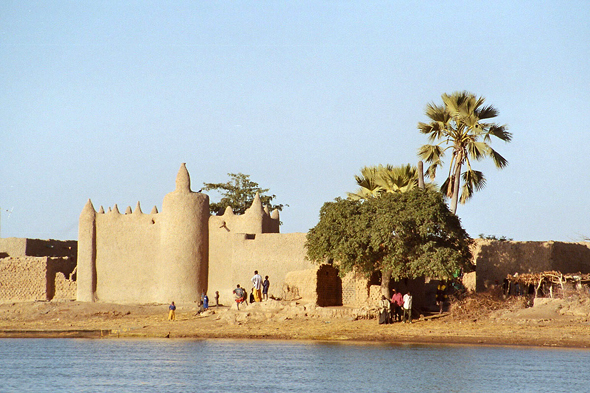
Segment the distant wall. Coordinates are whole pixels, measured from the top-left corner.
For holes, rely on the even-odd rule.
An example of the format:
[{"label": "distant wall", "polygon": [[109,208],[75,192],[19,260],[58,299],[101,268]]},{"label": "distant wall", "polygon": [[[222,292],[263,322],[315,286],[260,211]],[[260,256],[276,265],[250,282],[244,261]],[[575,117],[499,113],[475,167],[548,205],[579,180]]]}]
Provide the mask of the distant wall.
[{"label": "distant wall", "polygon": [[26,256],[26,238],[16,238],[12,237],[10,238],[0,238],[0,258],[9,257],[17,257]]},{"label": "distant wall", "polygon": [[0,238],[0,258],[11,256],[11,257],[30,256],[75,257],[77,253],[77,241],[64,241],[51,239],[47,240],[37,239],[17,238],[11,237],[13,238]]},{"label": "distant wall", "polygon": [[9,257],[0,259],[0,299],[12,301],[24,301],[66,299],[76,299],[76,285],[73,275],[76,265],[75,259],[67,257],[34,257],[22,256],[20,257]]},{"label": "distant wall", "polygon": [[476,265],[476,281],[475,286],[477,291],[484,291],[496,283],[501,284],[503,279],[509,274],[522,273],[531,273],[554,270],[564,273],[590,273],[590,243],[586,242],[576,243],[552,242],[525,242],[482,240],[477,240],[473,248],[474,261]]},{"label": "distant wall", "polygon": [[26,255],[31,256],[65,257],[75,258],[77,253],[77,241],[64,241],[51,239],[47,240],[37,239],[26,239]]}]

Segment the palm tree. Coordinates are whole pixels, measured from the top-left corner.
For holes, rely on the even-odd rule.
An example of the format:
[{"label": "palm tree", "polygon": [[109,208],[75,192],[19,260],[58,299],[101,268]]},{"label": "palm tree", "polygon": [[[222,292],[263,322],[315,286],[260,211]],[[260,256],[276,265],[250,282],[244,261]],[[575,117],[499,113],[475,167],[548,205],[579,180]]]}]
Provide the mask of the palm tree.
[{"label": "palm tree", "polygon": [[[489,145],[492,136],[509,143],[513,135],[507,131],[507,126],[482,121],[493,118],[499,114],[498,110],[491,105],[483,106],[485,99],[465,91],[442,95],[443,105],[438,105],[430,103],[426,106],[425,114],[432,120],[428,123],[418,122],[418,128],[421,133],[428,135],[429,142],[433,143],[439,140],[438,144],[429,144],[422,146],[417,153],[421,158],[431,164],[425,172],[431,179],[435,178],[437,169],[442,163],[442,159],[446,150],[452,150],[452,155],[447,178],[441,187],[441,191],[451,199],[451,212],[456,213],[458,200],[463,204],[472,196],[474,192],[483,188],[486,182],[483,173],[472,168],[471,164],[472,160],[479,161],[490,156],[498,169],[504,168],[509,162]],[[459,188],[462,179],[464,185]],[[462,173],[464,165],[467,169]]]},{"label": "palm tree", "polygon": [[347,193],[348,197],[353,200],[366,199],[373,197],[377,197],[386,192],[392,193],[401,192],[406,192],[418,187],[418,175],[417,168],[409,164],[396,167],[389,165],[385,166],[381,165],[375,166],[362,167],[360,176],[355,175],[355,179],[360,188],[356,193]]},{"label": "palm tree", "polygon": [[347,193],[348,197],[354,200],[365,199],[379,196],[383,190],[380,184],[380,177],[379,173],[384,169],[380,164],[379,166],[362,167],[361,172],[361,176],[355,175],[355,179],[360,189],[355,193]]}]

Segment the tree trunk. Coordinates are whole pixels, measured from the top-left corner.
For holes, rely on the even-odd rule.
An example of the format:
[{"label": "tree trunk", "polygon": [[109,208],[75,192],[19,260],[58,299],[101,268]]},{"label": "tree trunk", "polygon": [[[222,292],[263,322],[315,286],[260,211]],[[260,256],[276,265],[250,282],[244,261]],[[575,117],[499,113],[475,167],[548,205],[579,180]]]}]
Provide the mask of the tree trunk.
[{"label": "tree trunk", "polygon": [[383,270],[381,276],[381,292],[387,299],[391,299],[390,288],[390,284],[392,271],[393,270],[389,269],[387,270]]},{"label": "tree trunk", "polygon": [[461,168],[461,163],[458,159],[455,167],[455,171],[453,175],[454,176],[453,183],[453,194],[451,200],[451,210],[453,214],[457,214],[456,213],[459,197],[460,188]]},{"label": "tree trunk", "polygon": [[417,168],[418,172],[418,186],[420,189],[424,189],[425,187],[424,178],[423,167],[423,163],[421,160],[419,161],[418,162]]}]

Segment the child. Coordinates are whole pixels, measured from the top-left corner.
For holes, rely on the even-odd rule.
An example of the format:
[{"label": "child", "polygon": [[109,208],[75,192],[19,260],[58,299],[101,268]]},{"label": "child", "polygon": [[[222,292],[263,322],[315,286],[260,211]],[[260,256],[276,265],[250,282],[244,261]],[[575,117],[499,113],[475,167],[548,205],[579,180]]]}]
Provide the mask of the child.
[{"label": "child", "polygon": [[269,284],[268,276],[265,276],[265,279],[262,284],[262,290],[263,300],[268,300],[268,291],[270,283]]}]

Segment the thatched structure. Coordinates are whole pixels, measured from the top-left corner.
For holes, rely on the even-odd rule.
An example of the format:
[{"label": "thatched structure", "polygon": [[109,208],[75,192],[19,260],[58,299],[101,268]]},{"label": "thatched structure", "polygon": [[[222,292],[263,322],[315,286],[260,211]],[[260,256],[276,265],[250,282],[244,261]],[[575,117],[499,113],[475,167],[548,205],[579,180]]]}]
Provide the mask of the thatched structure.
[{"label": "thatched structure", "polygon": [[574,289],[579,290],[583,288],[583,285],[590,285],[590,274],[572,273],[566,274],[556,271],[544,271],[546,272],[535,273],[508,275],[504,281],[504,290],[506,294],[513,288],[534,288],[534,293],[535,297],[542,297],[548,295],[553,298],[555,293],[562,294],[568,289]]}]

